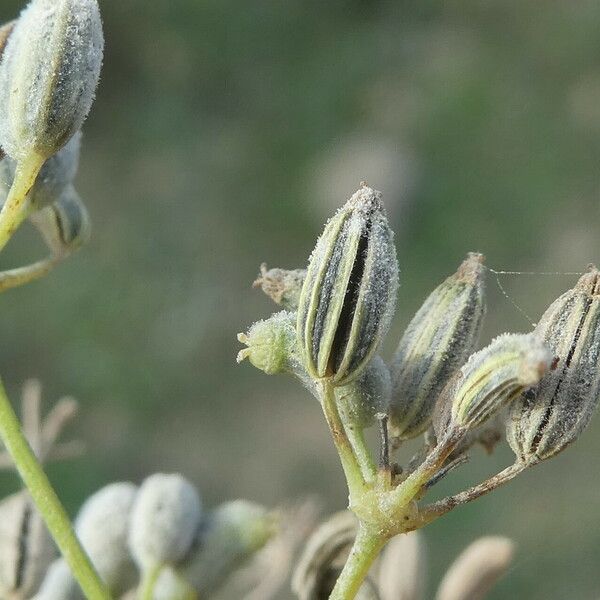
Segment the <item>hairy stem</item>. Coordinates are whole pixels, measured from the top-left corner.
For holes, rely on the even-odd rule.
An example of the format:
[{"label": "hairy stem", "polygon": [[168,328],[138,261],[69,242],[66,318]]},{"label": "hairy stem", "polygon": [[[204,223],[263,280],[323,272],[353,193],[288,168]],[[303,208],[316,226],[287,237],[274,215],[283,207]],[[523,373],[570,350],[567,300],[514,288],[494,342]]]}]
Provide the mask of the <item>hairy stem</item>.
[{"label": "hairy stem", "polygon": [[45,161],[42,157],[36,154],[33,154],[26,159],[18,163],[13,183],[0,214],[0,251],[6,245],[16,230],[27,216],[30,205],[28,195]]},{"label": "hairy stem", "polygon": [[430,452],[422,463],[401,484],[388,494],[385,503],[389,509],[395,509],[400,510],[407,506],[421,491],[427,484],[433,476],[437,473],[453,450],[461,437],[463,433],[458,432],[444,439]]},{"label": "hairy stem", "polygon": [[369,482],[373,481],[376,475],[377,471],[371,452],[365,440],[363,428],[353,422],[348,409],[348,395],[343,395],[336,398],[339,405],[339,412],[341,421],[360,467],[361,473],[365,481]]},{"label": "hairy stem", "polygon": [[376,532],[367,528],[361,523],[359,527],[355,541],[347,561],[336,583],[329,600],[353,600],[365,579],[372,564],[387,541],[387,538]]},{"label": "hairy stem", "polygon": [[357,495],[361,494],[365,487],[365,480],[362,473],[361,468],[339,413],[333,386],[328,381],[323,381],[321,390],[322,402],[322,408],[338,452],[347,482],[351,499]]},{"label": "hairy stem", "polygon": [[47,527],[88,600],[110,600],[110,595],[101,581],[92,564],[77,538],[66,513],[41,466],[22,432],[20,424],[11,406],[1,381],[0,382],[0,434],[7,450],[12,457],[18,471]]},{"label": "hairy stem", "polygon": [[516,462],[499,473],[493,476],[481,483],[457,494],[448,497],[424,507],[421,512],[421,516],[426,523],[436,519],[450,511],[457,506],[463,504],[470,502],[492,491],[511,480],[529,466],[526,462]]}]

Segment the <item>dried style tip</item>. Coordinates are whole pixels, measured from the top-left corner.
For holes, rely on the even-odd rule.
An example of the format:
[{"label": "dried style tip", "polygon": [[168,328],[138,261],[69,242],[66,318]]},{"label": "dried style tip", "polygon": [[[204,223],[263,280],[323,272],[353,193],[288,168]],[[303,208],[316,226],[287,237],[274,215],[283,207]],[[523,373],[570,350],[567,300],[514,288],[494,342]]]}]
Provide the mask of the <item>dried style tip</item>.
[{"label": "dried style tip", "polygon": [[343,385],[358,377],[378,348],[388,328],[395,306],[398,275],[397,261],[391,232],[379,192],[365,186],[358,191],[327,224],[310,258],[306,277],[302,290],[298,312],[297,331],[299,345],[302,350],[308,373],[315,379],[329,378],[334,385]]},{"label": "dried style tip", "polygon": [[55,557],[54,543],[28,493],[24,491],[5,498],[0,504],[0,598],[25,598],[30,596],[39,586],[49,565]]},{"label": "dried style tip", "polygon": [[89,240],[91,233],[91,221],[86,207],[73,186],[69,185],[63,192],[58,200],[44,209],[33,214],[30,219],[42,235],[46,243],[55,255],[72,252],[78,249]]},{"label": "dried style tip", "polygon": [[268,542],[276,532],[275,518],[262,506],[242,500],[237,500],[221,505],[210,514],[205,525],[199,532],[196,546],[197,550],[182,566],[182,575],[194,588],[201,598],[207,597],[220,586],[231,573],[242,565]]},{"label": "dried style tip", "polygon": [[132,510],[129,537],[129,548],[134,559],[143,572],[163,564],[173,564],[183,560],[190,549],[201,521],[201,502],[195,487],[180,475],[155,474],[147,478],[140,487]]},{"label": "dried style tip", "polygon": [[399,439],[409,439],[421,434],[430,425],[436,400],[451,377],[473,351],[476,345],[485,311],[483,255],[471,253],[460,266],[457,272],[447,279],[431,293],[408,326],[395,353],[390,369],[392,374],[392,401],[390,413],[390,425],[393,436]]},{"label": "dried style tip", "polygon": [[309,538],[292,577],[292,589],[300,600],[311,600],[328,597],[335,582],[335,577],[341,568],[346,557],[355,539],[358,528],[358,522],[354,514],[349,511],[342,511],[334,515],[318,527]]},{"label": "dried style tip", "polygon": [[494,585],[507,571],[512,563],[514,552],[514,544],[509,538],[489,536],[478,539],[466,548],[448,570],[441,583],[436,596],[436,600],[483,600]]},{"label": "dried style tip", "polygon": [[128,535],[131,512],[138,489],[133,483],[122,482],[108,485],[89,497],[80,510],[75,523],[76,533],[100,576],[113,594],[123,594],[136,583],[137,569],[131,557],[128,546]]},{"label": "dried style tip", "polygon": [[582,276],[575,287],[558,298],[545,312],[535,330],[536,334],[543,339],[555,357],[555,368],[546,374],[536,389],[522,395],[512,406],[507,421],[507,440],[519,460],[534,463],[554,456],[575,440],[587,426],[600,398],[600,288],[600,272],[592,267],[589,272]]},{"label": "dried style tip", "polygon": [[296,310],[298,307],[302,288],[306,274],[306,270],[286,270],[278,268],[267,270],[267,266],[264,262],[261,266],[261,271],[260,276],[253,282],[253,287],[260,287],[264,293],[272,299],[275,303],[280,305],[287,310]]},{"label": "dried style tip", "polygon": [[[81,133],[77,132],[62,149],[46,161],[28,195],[32,210],[39,210],[57,201],[66,189],[73,183],[78,169],[81,141]],[[8,156],[0,162],[0,184],[2,188],[0,200],[3,205],[14,180],[17,168],[17,162]]]},{"label": "dried style tip", "polygon": [[514,400],[522,393],[533,386],[537,385],[552,363],[552,355],[541,339],[536,335],[505,334],[495,339],[489,346],[471,356],[443,393],[442,401],[451,401],[450,422],[450,429],[457,427],[462,430],[471,430],[481,425],[495,414],[505,405]]},{"label": "dried style tip", "polygon": [[91,107],[100,72],[104,43],[99,8],[96,0],[33,0],[22,13],[9,39],[0,63],[0,145],[9,156],[18,161],[34,155],[46,159],[61,149],[81,127]]}]

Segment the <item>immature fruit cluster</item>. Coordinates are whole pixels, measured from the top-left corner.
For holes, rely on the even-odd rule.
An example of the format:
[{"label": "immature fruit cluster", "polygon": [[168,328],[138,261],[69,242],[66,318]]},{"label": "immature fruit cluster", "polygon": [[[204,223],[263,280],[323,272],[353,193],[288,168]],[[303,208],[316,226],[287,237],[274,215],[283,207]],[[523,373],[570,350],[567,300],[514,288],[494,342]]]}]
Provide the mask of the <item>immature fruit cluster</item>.
[{"label": "immature fruit cluster", "polygon": [[[256,324],[238,338],[249,347],[240,352],[237,360],[247,359],[267,374],[292,373],[321,401],[347,473],[357,464],[367,487],[374,469],[360,431],[378,421],[382,426],[381,480],[400,488],[406,476],[394,476],[402,470],[389,462],[389,436],[394,448],[409,439],[426,433],[425,451],[407,465],[412,494],[421,494],[413,480],[422,473],[425,490],[465,459],[464,453],[477,441],[489,449],[500,439],[496,423],[503,420],[508,409],[507,438],[519,461],[510,474],[520,472],[522,464],[532,464],[554,455],[574,440],[586,426],[600,398],[600,273],[594,268],[549,308],[532,334],[502,334],[480,351],[475,352],[485,312],[484,256],[470,252],[455,272],[431,293],[409,323],[389,365],[378,355],[395,307],[399,271],[391,232],[380,193],[364,184],[327,223],[304,270],[263,269],[256,283],[274,300],[288,309]],[[449,500],[448,506],[463,502],[462,498]],[[392,502],[382,496],[380,506]]]},{"label": "immature fruit cluster", "polygon": [[[189,598],[176,594],[187,591],[202,597],[215,590],[239,567],[266,544],[275,532],[275,519],[264,507],[241,500],[223,503],[213,511],[205,512],[196,488],[180,474],[156,474],[147,478],[139,487],[129,482],[113,483],[100,490],[85,502],[75,522],[76,532],[100,576],[115,598],[139,587],[140,580],[156,571],[154,598]],[[35,600],[83,600],[83,596],[64,560],[60,559],[48,568]],[[5,565],[0,559],[0,585]],[[42,574],[50,564],[48,559],[42,566]],[[39,578],[31,590],[35,591],[40,583]]]}]

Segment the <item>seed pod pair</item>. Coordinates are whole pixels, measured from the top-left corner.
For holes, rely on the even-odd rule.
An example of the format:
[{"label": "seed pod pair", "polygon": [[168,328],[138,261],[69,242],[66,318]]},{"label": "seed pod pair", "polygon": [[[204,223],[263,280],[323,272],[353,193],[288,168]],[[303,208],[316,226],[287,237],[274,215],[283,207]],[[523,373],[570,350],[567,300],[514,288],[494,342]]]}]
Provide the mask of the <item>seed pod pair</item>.
[{"label": "seed pod pair", "polygon": [[542,377],[550,367],[552,362],[552,355],[541,339],[533,334],[505,334],[493,340],[489,346],[471,356],[467,362],[448,384],[442,393],[437,408],[434,423],[438,440],[457,432],[465,432],[475,429],[493,416],[504,406],[517,398],[525,391],[538,384]]},{"label": "seed pod pair", "polygon": [[364,186],[349,200],[327,224],[310,258],[298,308],[297,331],[298,341],[308,373],[315,380],[328,379],[334,385],[343,385],[358,377],[375,353],[387,331],[395,306],[398,275],[397,261],[391,232],[379,192]]},{"label": "seed pod pair", "polygon": [[435,403],[441,392],[454,373],[465,361],[476,346],[485,311],[483,258],[481,254],[472,253],[465,259],[456,272],[433,291],[413,318],[401,339],[391,364],[392,382],[392,401],[390,409],[390,426],[393,437],[400,439],[409,439],[422,433],[430,424]]},{"label": "seed pod pair", "polygon": [[139,488],[132,510],[129,537],[129,547],[134,560],[143,572],[165,564],[174,564],[183,560],[189,552],[201,521],[202,513],[201,500],[195,487],[180,475],[155,474],[147,478]]},{"label": "seed pod pair", "polygon": [[183,578],[191,584],[201,598],[209,597],[223,582],[230,574],[263,547],[275,533],[275,524],[273,516],[262,506],[242,500],[237,500],[221,505],[210,514],[198,534],[194,552],[181,567]]},{"label": "seed pod pair", "polygon": [[535,330],[548,346],[556,358],[556,368],[545,376],[538,387],[523,395],[512,405],[507,422],[507,440],[519,460],[534,463],[554,456],[575,440],[587,425],[598,404],[600,392],[600,273],[595,267],[580,278],[575,287],[558,298],[545,312]]},{"label": "seed pod pair", "polygon": [[81,127],[90,109],[99,77],[104,43],[97,0],[33,0],[20,16],[7,42],[0,64],[0,146],[12,158],[20,162],[36,155],[44,161],[61,149]]}]

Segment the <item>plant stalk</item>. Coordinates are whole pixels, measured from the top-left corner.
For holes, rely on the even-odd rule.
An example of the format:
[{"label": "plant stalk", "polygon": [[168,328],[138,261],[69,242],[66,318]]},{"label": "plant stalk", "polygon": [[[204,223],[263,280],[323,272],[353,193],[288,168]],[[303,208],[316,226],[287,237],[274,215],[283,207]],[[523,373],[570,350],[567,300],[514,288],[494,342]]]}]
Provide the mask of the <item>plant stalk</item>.
[{"label": "plant stalk", "polygon": [[26,266],[0,272],[0,293],[26,284],[39,279],[45,276],[58,264],[63,260],[63,255],[51,255],[51,256]]},{"label": "plant stalk", "polygon": [[387,538],[382,534],[369,529],[361,523],[359,527],[355,541],[347,561],[336,583],[329,600],[353,600],[358,592],[365,579],[372,564],[387,541]]},{"label": "plant stalk", "polygon": [[338,452],[349,490],[351,503],[353,498],[360,496],[365,489],[366,485],[360,466],[349,439],[337,407],[335,394],[333,386],[327,381],[322,381],[322,405],[323,411],[333,438],[334,443]]},{"label": "plant stalk", "polygon": [[12,457],[18,471],[46,525],[85,595],[88,600],[111,600],[110,595],[98,575],[76,536],[66,513],[41,466],[22,432],[20,423],[8,399],[3,385],[0,380],[0,435],[8,452]]}]

